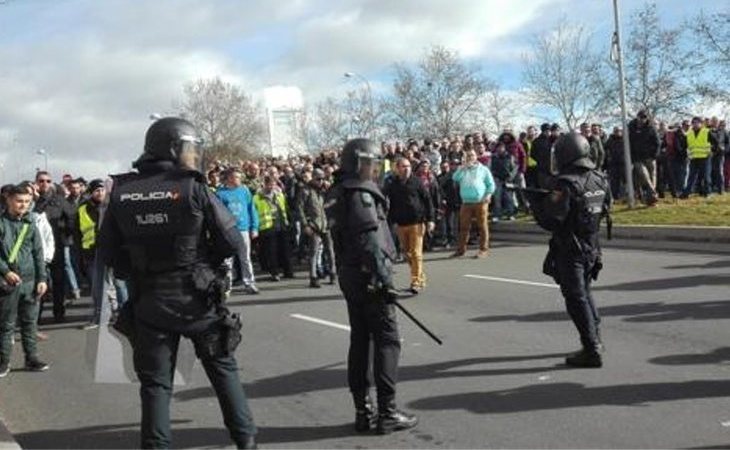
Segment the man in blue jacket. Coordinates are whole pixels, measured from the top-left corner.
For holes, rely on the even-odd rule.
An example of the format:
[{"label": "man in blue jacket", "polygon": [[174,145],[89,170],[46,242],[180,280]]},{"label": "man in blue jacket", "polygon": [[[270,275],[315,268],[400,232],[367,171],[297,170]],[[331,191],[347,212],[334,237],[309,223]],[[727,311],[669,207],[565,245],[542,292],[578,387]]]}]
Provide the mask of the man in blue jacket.
[{"label": "man in blue jacket", "polygon": [[259,220],[258,214],[254,206],[251,193],[247,187],[242,184],[242,172],[235,167],[228,170],[225,177],[224,185],[217,190],[216,194],[227,208],[237,220],[237,227],[241,234],[244,244],[236,258],[236,276],[231,275],[234,266],[232,258],[225,262],[230,268],[228,277],[232,285],[243,285],[245,294],[255,294],[259,292],[255,284],[253,269],[251,259],[251,241],[258,236]]},{"label": "man in blue jacket", "polygon": [[465,254],[472,218],[476,219],[480,239],[478,251],[474,258],[485,258],[488,253],[488,230],[487,219],[489,203],[495,190],[495,182],[489,169],[477,161],[476,152],[472,149],[465,151],[465,165],[457,170],[452,179],[459,185],[459,191],[462,202],[459,217],[459,239],[458,248],[452,257],[460,257]]}]

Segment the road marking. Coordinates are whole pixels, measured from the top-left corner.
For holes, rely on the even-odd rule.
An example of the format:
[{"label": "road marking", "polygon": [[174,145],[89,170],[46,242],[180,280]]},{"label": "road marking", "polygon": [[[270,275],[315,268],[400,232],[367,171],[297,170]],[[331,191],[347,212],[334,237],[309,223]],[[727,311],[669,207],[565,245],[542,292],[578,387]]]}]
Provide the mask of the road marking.
[{"label": "road marking", "polygon": [[504,282],[508,283],[528,285],[535,286],[551,288],[558,288],[560,287],[554,284],[543,283],[528,281],[513,279],[487,276],[467,274],[463,276],[469,278],[481,279]]},{"label": "road marking", "polygon": [[300,314],[291,314],[290,317],[315,323],[347,331],[351,331],[349,326],[321,319]]}]

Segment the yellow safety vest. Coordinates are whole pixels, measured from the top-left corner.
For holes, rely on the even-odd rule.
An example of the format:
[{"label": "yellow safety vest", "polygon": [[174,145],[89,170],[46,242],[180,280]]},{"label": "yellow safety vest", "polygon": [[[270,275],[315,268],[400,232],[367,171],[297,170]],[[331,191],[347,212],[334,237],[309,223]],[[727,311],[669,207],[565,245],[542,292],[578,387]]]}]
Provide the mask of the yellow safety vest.
[{"label": "yellow safety vest", "polygon": [[90,250],[95,245],[96,237],[96,224],[91,217],[87,210],[88,205],[85,203],[79,207],[78,211],[80,232],[81,230],[82,241],[81,245],[84,250]]},{"label": "yellow safety vest", "polygon": [[686,136],[687,140],[688,154],[690,159],[705,159],[709,157],[711,152],[711,144],[709,138],[709,129],[706,127],[702,127],[696,135],[693,129],[688,130],[688,132]]},{"label": "yellow safety vest", "polygon": [[[259,231],[265,231],[273,227],[274,223],[274,208],[269,201],[261,194],[255,194],[253,201],[254,205],[257,210],[259,217]],[[283,216],[285,226],[288,225],[286,200],[282,192],[274,195],[274,201],[276,202]]]},{"label": "yellow safety vest", "polygon": [[533,141],[530,141],[526,140],[525,142],[526,146],[525,151],[528,157],[528,168],[532,168],[537,167],[537,161],[531,157],[531,152],[533,145]]}]

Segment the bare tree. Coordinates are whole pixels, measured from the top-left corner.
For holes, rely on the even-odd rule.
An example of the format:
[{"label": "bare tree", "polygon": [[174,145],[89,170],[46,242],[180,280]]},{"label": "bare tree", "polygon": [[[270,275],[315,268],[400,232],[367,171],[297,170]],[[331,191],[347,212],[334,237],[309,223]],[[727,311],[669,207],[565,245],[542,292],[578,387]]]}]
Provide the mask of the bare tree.
[{"label": "bare tree", "polygon": [[267,128],[262,107],[254,103],[249,95],[241,88],[230,83],[226,83],[217,77],[212,79],[199,79],[184,86],[185,98],[181,106],[182,113],[198,127],[202,134],[209,152],[213,158],[233,160],[258,153],[265,142]]},{"label": "bare tree", "polygon": [[497,81],[487,80],[485,92],[478,106],[478,111],[471,115],[473,123],[470,129],[480,129],[489,131],[498,134],[505,128],[514,121],[519,108],[514,96],[504,91],[501,86]]},{"label": "bare tree", "polygon": [[647,110],[653,116],[675,113],[686,110],[687,106],[693,103],[695,90],[692,82],[694,78],[698,78],[704,62],[696,58],[689,58],[680,44],[683,34],[683,28],[664,28],[660,20],[655,3],[647,3],[633,13],[625,53],[625,62],[627,101],[630,107]]},{"label": "bare tree", "polygon": [[721,76],[714,76],[709,79],[703,80],[699,87],[699,91],[705,98],[720,99],[730,103],[730,88],[727,84],[727,80],[730,76],[730,13],[726,11],[711,13],[701,12],[688,23],[697,40],[703,43],[701,55],[694,54],[695,57],[705,56],[709,67],[715,68]]},{"label": "bare tree", "polygon": [[528,101],[536,105],[556,109],[569,127],[574,128],[581,122],[595,117],[604,105],[604,98],[594,90],[595,83],[590,78],[600,70],[600,59],[592,50],[590,34],[581,26],[561,25],[547,34],[536,37],[532,45],[531,54],[523,56],[524,64],[523,76]]},{"label": "bare tree", "polygon": [[347,140],[348,134],[348,126],[351,121],[343,107],[342,101],[330,96],[318,103],[307,113],[307,122],[305,126],[307,131],[307,144],[310,150],[317,151],[327,148],[335,148],[340,146]]},{"label": "bare tree", "polygon": [[426,135],[434,134],[443,135],[464,131],[469,114],[478,110],[478,104],[486,88],[486,82],[476,66],[470,66],[461,61],[457,52],[438,46],[429,49],[415,69],[404,63],[395,64],[394,92],[392,98],[387,106],[388,110],[384,121],[387,128],[409,136],[417,134]]}]

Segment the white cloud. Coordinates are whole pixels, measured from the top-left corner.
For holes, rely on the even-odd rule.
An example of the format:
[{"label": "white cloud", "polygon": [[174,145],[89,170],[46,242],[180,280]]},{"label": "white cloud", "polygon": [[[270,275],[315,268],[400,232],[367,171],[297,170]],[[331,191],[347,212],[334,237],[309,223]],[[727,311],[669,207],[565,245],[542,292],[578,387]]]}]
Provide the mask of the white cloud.
[{"label": "white cloud", "polygon": [[[301,88],[307,101],[352,88],[354,81],[342,77],[347,70],[366,75],[376,93],[382,90],[391,64],[398,61],[415,62],[431,44],[447,46],[484,65],[488,73],[496,67],[514,67],[526,48],[527,37],[553,24],[560,14],[584,8],[583,0],[534,0],[526,3],[497,0],[302,0],[278,1],[198,0],[65,0],[61,2],[37,1],[7,1],[0,6],[0,161],[17,172],[29,171],[43,163],[34,150],[48,148],[49,164],[54,173],[81,173],[88,178],[126,169],[140,151],[150,112],[173,113],[173,102],[181,96],[183,83],[199,78],[216,76],[239,84],[254,94],[271,85],[294,85]],[[607,1],[590,20],[610,24],[612,19]],[[710,0],[697,0],[710,6]]]}]

